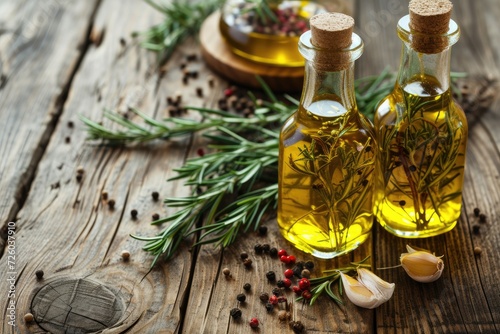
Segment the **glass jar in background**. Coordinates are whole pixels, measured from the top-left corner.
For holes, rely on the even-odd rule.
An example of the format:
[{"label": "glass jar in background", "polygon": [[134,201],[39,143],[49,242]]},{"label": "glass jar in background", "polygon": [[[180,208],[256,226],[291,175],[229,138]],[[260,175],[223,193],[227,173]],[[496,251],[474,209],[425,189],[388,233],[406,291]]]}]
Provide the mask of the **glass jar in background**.
[{"label": "glass jar in background", "polygon": [[278,66],[293,67],[304,67],[304,60],[297,48],[300,35],[309,29],[308,21],[313,15],[325,11],[325,6],[315,1],[310,1],[242,0],[227,0],[221,9],[220,30],[222,35],[234,53],[251,61]]}]

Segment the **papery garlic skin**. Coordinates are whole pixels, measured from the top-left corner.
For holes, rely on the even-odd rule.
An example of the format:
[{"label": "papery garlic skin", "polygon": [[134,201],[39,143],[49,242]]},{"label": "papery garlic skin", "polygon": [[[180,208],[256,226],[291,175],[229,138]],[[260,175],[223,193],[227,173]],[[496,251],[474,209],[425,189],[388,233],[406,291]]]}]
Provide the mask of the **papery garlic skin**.
[{"label": "papery garlic skin", "polygon": [[433,282],[439,279],[444,269],[444,263],[441,258],[436,256],[425,250],[416,250],[408,245],[407,247],[408,253],[401,254],[400,261],[402,266],[409,276],[416,281],[424,283],[428,283]]},{"label": "papery garlic skin", "polygon": [[360,268],[357,270],[359,278],[355,279],[341,272],[340,273],[345,293],[352,303],[360,307],[371,309],[376,308],[391,298],[395,288],[395,284],[386,282],[367,269]]}]

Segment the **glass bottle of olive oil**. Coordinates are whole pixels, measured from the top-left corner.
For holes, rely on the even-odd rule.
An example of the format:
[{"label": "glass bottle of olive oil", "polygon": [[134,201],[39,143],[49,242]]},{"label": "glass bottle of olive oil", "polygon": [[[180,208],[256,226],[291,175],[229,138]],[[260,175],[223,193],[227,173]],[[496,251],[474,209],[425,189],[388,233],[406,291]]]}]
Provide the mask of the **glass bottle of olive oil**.
[{"label": "glass bottle of olive oil", "polygon": [[468,129],[464,111],[453,101],[450,86],[450,56],[451,46],[459,39],[459,29],[455,22],[450,20],[451,3],[442,1],[437,8],[435,2],[428,0],[411,0],[410,5],[410,14],[402,18],[398,24],[398,34],[403,43],[401,62],[396,84],[392,93],[381,101],[377,109],[374,122],[379,152],[374,197],[375,214],[380,224],[388,231],[398,236],[409,238],[431,237],[449,231],[456,225],[461,209],[462,190]]},{"label": "glass bottle of olive oil", "polygon": [[354,89],[354,61],[362,54],[363,44],[361,38],[352,32],[354,20],[347,15],[336,13],[322,13],[310,19],[311,30],[301,36],[298,48],[306,60],[303,92],[298,110],[286,121],[281,131],[280,142],[278,213],[277,219],[282,235],[296,247],[319,258],[331,258],[351,251],[367,239],[373,223],[372,194],[372,180],[374,173],[376,153],[372,123],[357,111]]}]

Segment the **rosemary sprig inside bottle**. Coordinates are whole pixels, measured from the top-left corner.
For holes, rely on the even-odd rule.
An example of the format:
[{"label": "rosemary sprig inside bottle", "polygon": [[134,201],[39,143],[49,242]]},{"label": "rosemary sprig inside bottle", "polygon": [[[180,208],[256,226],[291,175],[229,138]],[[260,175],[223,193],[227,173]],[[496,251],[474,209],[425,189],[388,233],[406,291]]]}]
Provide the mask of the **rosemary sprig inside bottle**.
[{"label": "rosemary sprig inside bottle", "polygon": [[[87,128],[88,140],[100,140],[111,145],[150,141],[156,139],[168,140],[174,137],[190,135],[199,131],[205,131],[204,135],[216,151],[189,160],[177,171],[179,175],[173,179],[186,179],[186,185],[193,188],[193,194],[187,197],[167,198],[165,202],[168,206],[180,208],[178,212],[171,216],[159,219],[155,224],[169,223],[157,236],[133,236],[146,242],[144,249],[155,255],[154,264],[162,254],[168,259],[174,255],[182,240],[196,232],[202,233],[198,243],[212,243],[226,247],[234,241],[241,231],[256,230],[266,209],[276,207],[277,183],[276,173],[279,147],[278,138],[281,125],[297,107],[297,101],[288,96],[289,103],[280,101],[262,80],[261,85],[266,93],[266,100],[254,112],[254,117],[249,118],[239,114],[210,108],[187,108],[203,115],[202,121],[176,117],[158,121],[137,110],[132,110],[144,124],[140,124],[111,111],[105,111],[104,117],[124,128],[120,130],[113,130],[85,117],[81,117]],[[376,104],[373,100],[380,96],[384,96],[391,91],[393,74],[385,70],[380,76],[367,77],[356,80],[358,106],[370,117]],[[197,223],[204,219],[204,226],[196,228]],[[256,102],[255,94],[249,93],[249,97]],[[224,200],[231,195],[228,205]]]}]

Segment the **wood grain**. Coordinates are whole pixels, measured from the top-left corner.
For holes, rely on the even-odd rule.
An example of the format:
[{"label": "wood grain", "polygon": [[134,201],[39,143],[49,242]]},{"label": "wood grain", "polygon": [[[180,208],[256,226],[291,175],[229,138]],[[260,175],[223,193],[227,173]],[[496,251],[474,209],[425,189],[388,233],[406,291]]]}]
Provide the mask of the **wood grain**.
[{"label": "wood grain", "polygon": [[[84,128],[78,118],[81,114],[98,121],[102,119],[103,107],[125,113],[130,107],[136,107],[158,118],[166,117],[166,97],[172,95],[182,87],[182,74],[179,66],[171,67],[161,81],[158,75],[155,55],[136,46],[129,36],[135,30],[144,30],[161,16],[144,2],[132,0],[125,1],[107,0],[100,3],[90,36],[102,36],[100,42],[89,47],[73,82],[69,96],[44,156],[37,167],[37,174],[25,205],[18,215],[17,304],[18,328],[14,328],[2,321],[2,333],[23,332],[41,332],[37,324],[25,324],[21,317],[28,312],[35,293],[46,284],[35,279],[35,270],[44,269],[46,281],[60,279],[89,279],[119,291],[125,296],[126,308],[122,317],[108,332],[173,333],[179,329],[191,267],[191,256],[187,249],[189,241],[174,259],[148,273],[152,258],[140,249],[144,244],[130,238],[130,234],[153,235],[159,231],[158,227],[150,226],[152,213],[168,214],[161,201],[152,201],[152,191],[158,191],[161,197],[187,194],[189,190],[178,183],[167,184],[166,180],[174,175],[173,170],[181,165],[185,159],[189,138],[178,140],[171,143],[157,142],[146,147],[113,148],[97,146],[86,142]],[[182,89],[183,101],[192,105],[202,105],[202,100],[196,97],[196,85],[208,86],[201,79]],[[194,50],[192,42],[182,47],[172,60],[174,65]],[[100,196],[104,190],[116,204],[112,210]],[[123,261],[120,254],[124,248],[132,254],[128,262]],[[80,165],[85,171],[81,182],[76,181],[76,172]],[[129,212],[133,209],[139,210],[138,219],[132,219]],[[0,291],[6,291],[6,281],[1,280]],[[190,66],[200,68],[200,78],[204,71],[198,63]],[[59,27],[61,34],[72,30]],[[2,298],[2,306],[5,310],[7,300]],[[2,269],[7,265],[2,257]],[[123,38],[126,42],[125,46],[119,40]],[[67,126],[71,121],[75,127]],[[43,112],[42,108],[33,112]]]},{"label": "wood grain", "polygon": [[[86,37],[90,21],[97,1],[88,1],[82,2],[69,0],[61,1],[52,0],[41,3],[37,1],[0,1],[0,22],[2,22],[0,38],[0,111],[0,154],[2,158],[0,164],[0,188],[4,190],[0,200],[0,226],[15,219],[16,215],[23,203],[36,170],[37,165],[43,154],[61,111],[67,90],[86,43]],[[0,243],[0,255],[3,251],[3,237]],[[72,30],[64,28],[71,26]]]}]

